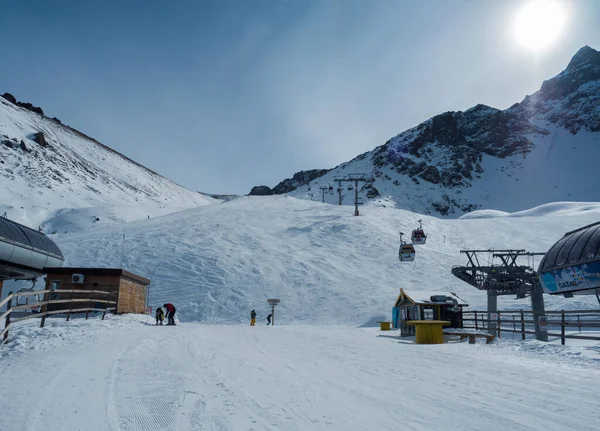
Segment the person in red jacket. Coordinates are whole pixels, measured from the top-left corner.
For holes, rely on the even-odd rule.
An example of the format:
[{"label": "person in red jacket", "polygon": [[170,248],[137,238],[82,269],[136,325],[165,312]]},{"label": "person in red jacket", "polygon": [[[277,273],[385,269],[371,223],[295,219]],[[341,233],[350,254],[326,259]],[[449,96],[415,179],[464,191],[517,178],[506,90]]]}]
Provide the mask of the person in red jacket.
[{"label": "person in red jacket", "polygon": [[173,304],[169,303],[167,303],[162,306],[167,310],[167,315],[168,321],[167,326],[172,325],[170,326],[175,326],[174,316],[175,316],[176,309]]}]

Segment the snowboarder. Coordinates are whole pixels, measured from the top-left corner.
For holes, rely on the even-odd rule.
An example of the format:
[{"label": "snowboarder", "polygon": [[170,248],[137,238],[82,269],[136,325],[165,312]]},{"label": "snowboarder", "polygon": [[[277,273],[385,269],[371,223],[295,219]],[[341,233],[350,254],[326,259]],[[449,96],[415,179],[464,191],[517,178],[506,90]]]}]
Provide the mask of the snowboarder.
[{"label": "snowboarder", "polygon": [[168,321],[167,326],[175,326],[174,316],[176,311],[176,309],[173,304],[169,303],[167,303],[162,306],[167,310],[167,317]]},{"label": "snowboarder", "polygon": [[163,309],[160,307],[158,307],[156,311],[156,325],[163,325],[164,317],[165,317]]},{"label": "snowboarder", "polygon": [[256,313],[254,309],[250,312],[251,318],[250,326],[255,326],[256,320]]},{"label": "snowboarder", "polygon": [[267,325],[268,327],[271,323],[272,314],[269,314],[267,317],[267,321],[268,321]]}]

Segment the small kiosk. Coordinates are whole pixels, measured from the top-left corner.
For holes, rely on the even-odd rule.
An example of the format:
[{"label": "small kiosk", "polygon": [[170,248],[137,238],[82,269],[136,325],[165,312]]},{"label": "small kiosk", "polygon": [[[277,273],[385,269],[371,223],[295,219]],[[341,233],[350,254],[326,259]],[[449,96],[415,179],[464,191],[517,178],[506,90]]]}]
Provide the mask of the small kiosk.
[{"label": "small kiosk", "polygon": [[415,325],[407,323],[411,321],[434,320],[449,321],[448,327],[457,328],[462,328],[463,324],[462,309],[469,305],[454,294],[449,292],[443,293],[437,293],[413,290],[407,291],[401,288],[399,296],[392,311],[392,318],[393,328],[401,328],[401,336],[408,336],[415,335]]}]

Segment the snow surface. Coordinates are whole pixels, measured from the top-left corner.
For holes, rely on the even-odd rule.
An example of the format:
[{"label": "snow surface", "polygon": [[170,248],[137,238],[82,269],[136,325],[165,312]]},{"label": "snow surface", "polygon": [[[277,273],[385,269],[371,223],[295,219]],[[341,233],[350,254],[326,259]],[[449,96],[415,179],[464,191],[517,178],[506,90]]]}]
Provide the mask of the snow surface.
[{"label": "snow surface", "polygon": [[189,324],[172,327],[146,325],[147,316],[132,315],[110,318],[104,321],[49,319],[46,329],[37,328],[36,322],[23,323],[17,338],[0,351],[0,372],[5,390],[0,391],[0,430],[77,430],[178,431],[197,430],[238,431],[287,430],[410,430],[503,431],[562,430],[595,431],[600,427],[598,405],[600,373],[600,352],[580,347],[564,347],[532,341],[523,342],[499,341],[492,345],[459,343],[423,346],[397,337],[397,331],[381,332],[373,328],[321,327],[305,325],[265,327]]},{"label": "snow surface", "polygon": [[[533,216],[449,220],[420,215],[403,210],[365,206],[360,217],[353,217],[351,208],[280,196],[267,197],[245,197],[217,205],[211,205],[174,214],[112,226],[102,226],[72,233],[51,235],[64,253],[69,266],[122,267],[151,279],[149,303],[155,307],[169,301],[177,305],[180,320],[216,323],[245,323],[249,311],[254,308],[263,320],[268,313],[267,298],[280,298],[279,323],[287,324],[300,322],[326,324],[375,325],[378,320],[388,319],[401,287],[411,292],[454,292],[474,309],[486,308],[486,294],[450,275],[451,266],[468,264],[458,250],[466,248],[488,249],[523,248],[529,251],[544,252],[568,231],[597,221],[600,217],[600,204],[581,204],[567,203],[553,205],[554,211],[532,209]],[[416,247],[417,257],[412,263],[398,261],[399,230],[409,234],[421,217],[428,236],[427,244]],[[598,308],[595,297],[579,296],[571,299],[546,296],[547,309]],[[501,308],[530,308],[529,299],[515,300],[511,297],[502,297],[499,302]],[[14,288],[7,283],[4,292]],[[536,267],[540,260],[528,262]]]},{"label": "snow surface", "polygon": [[[17,106],[0,97],[0,214],[6,212],[10,219],[35,228],[45,222],[56,223],[51,219],[64,217],[66,212],[75,209],[98,207],[119,207],[123,210],[112,214],[122,214],[121,222],[174,212],[183,209],[219,202],[213,198],[188,190],[140,165],[109,148],[69,128],[38,114]],[[43,147],[32,141],[35,132],[43,132],[48,146]],[[23,150],[19,144],[22,140],[27,150]],[[13,147],[6,146],[3,141],[9,141]],[[96,211],[90,209],[91,216]]]}]

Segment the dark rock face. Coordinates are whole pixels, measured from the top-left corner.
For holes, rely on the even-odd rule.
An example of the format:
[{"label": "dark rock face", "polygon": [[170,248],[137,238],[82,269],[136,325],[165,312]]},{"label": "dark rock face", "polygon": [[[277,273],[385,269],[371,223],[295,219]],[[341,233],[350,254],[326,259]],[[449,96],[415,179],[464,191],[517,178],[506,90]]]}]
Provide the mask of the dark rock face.
[{"label": "dark rock face", "polygon": [[30,151],[23,140],[20,141],[20,146],[21,150],[25,151],[26,152],[30,152],[31,150]]},{"label": "dark rock face", "polygon": [[293,175],[292,179],[286,179],[278,184],[273,188],[273,194],[283,194],[288,193],[294,190],[300,186],[309,184],[312,180],[326,174],[329,170],[321,169],[315,169],[313,170],[301,171]]},{"label": "dark rock face", "polygon": [[35,106],[30,103],[22,102],[16,102],[17,105],[33,112],[35,112],[41,115],[44,115],[42,108]]},{"label": "dark rock face", "polygon": [[45,137],[43,133],[42,132],[38,132],[34,134],[33,140],[39,145],[43,147],[47,146],[48,145],[45,139]]},{"label": "dark rock face", "polygon": [[17,102],[16,98],[13,95],[9,93],[5,93],[1,96],[5,99],[9,101],[14,104],[18,103]]},{"label": "dark rock face", "polygon": [[[283,180],[272,189],[266,186],[257,186],[252,189],[249,195],[260,193],[261,195],[280,194],[288,193],[300,186],[309,184],[314,179],[326,174],[329,171],[325,169],[315,169],[313,170],[301,171],[293,175],[294,177]],[[268,194],[266,189],[269,189]]]},{"label": "dark rock face", "polygon": [[439,115],[409,131],[399,135],[374,151],[372,157],[373,165],[377,167],[392,166],[396,172],[407,175],[413,178],[418,177],[433,184],[440,184],[446,187],[467,186],[474,175],[482,174],[481,163],[484,154],[501,158],[529,152],[533,145],[528,136],[549,133],[544,130],[521,118],[515,113],[503,111],[483,105],[478,105],[464,112],[449,112]]},{"label": "dark rock face", "polygon": [[5,99],[16,105],[29,110],[33,112],[35,112],[41,115],[45,115],[41,107],[35,106],[30,103],[17,101],[17,99],[12,94],[8,93],[5,93],[1,96]]},{"label": "dark rock face", "polygon": [[253,187],[249,194],[251,196],[265,196],[272,195],[273,193],[272,189],[270,187],[262,185],[263,186],[257,186]]}]

